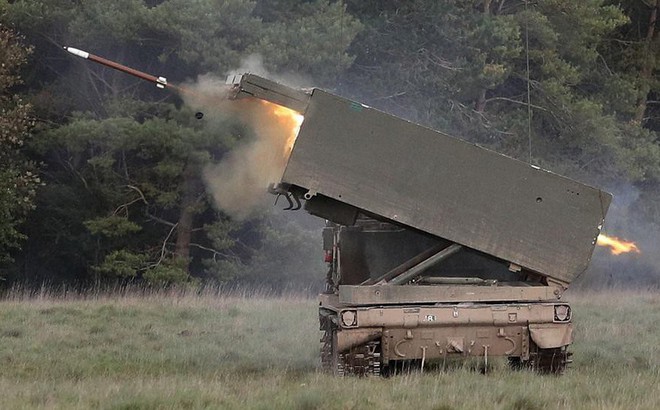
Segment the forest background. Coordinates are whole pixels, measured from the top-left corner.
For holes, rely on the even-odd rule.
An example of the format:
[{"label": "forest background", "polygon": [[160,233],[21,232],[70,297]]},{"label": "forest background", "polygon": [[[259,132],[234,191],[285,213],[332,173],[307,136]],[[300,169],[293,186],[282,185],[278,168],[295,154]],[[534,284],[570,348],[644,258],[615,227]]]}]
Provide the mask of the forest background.
[{"label": "forest background", "polygon": [[297,86],[317,86],[603,189],[616,195],[604,231],[636,241],[642,253],[616,257],[598,248],[589,271],[580,278],[579,286],[657,287],[660,282],[660,32],[658,0],[477,0],[343,1],[295,0],[47,0],[0,0],[0,274],[6,287],[16,283],[79,286],[139,282],[158,285],[182,282],[266,287],[320,287],[324,274],[320,235],[323,222],[299,212],[285,214],[268,205],[237,220],[216,207],[203,179],[203,171],[255,137],[253,129],[228,115],[199,120],[178,95],[66,54],[61,46],[76,47],[179,83],[197,83],[200,78],[220,78],[240,68],[253,68]]}]

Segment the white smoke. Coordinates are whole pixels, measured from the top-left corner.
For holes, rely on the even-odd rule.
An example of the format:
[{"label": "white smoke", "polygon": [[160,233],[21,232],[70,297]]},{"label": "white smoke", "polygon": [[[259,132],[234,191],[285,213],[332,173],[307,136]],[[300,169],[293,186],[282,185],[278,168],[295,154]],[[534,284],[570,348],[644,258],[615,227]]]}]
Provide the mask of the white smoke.
[{"label": "white smoke", "polygon": [[607,214],[603,231],[606,235],[629,241],[635,242],[641,253],[632,253],[617,255],[612,255],[608,248],[597,246],[587,273],[581,277],[577,283],[578,287],[593,288],[616,286],[621,287],[660,287],[660,255],[657,251],[660,240],[660,227],[656,221],[651,221],[644,217],[644,208],[650,199],[641,197],[641,191],[628,183],[621,183],[607,190],[613,193],[614,198]]},{"label": "white smoke", "polygon": [[[255,134],[248,138],[242,136],[236,146],[221,159],[220,163],[207,166],[203,172],[205,183],[217,206],[234,219],[244,219],[257,211],[271,205],[274,198],[267,193],[268,184],[280,182],[286,163],[286,147],[291,131],[291,124],[273,114],[272,106],[257,99],[228,100],[230,86],[225,84],[225,80],[212,75],[204,75],[199,77],[195,83],[186,86],[193,92],[184,94],[184,102],[194,109],[203,112],[208,132],[226,132],[227,121],[222,121],[230,117],[239,120],[251,128]],[[264,66],[260,55],[251,55],[243,60],[240,67],[230,71],[227,75],[250,73],[259,75],[291,86],[295,83],[299,84],[303,79],[292,76],[272,76]]]}]

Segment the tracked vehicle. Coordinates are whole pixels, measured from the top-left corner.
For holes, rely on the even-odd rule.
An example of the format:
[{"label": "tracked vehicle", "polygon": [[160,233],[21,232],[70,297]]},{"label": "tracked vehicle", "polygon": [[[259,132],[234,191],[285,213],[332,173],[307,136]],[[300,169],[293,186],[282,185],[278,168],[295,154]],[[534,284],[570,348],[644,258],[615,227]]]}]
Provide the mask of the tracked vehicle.
[{"label": "tracked vehicle", "polygon": [[320,89],[296,90],[254,75],[231,76],[232,98],[259,98],[284,106],[305,115],[281,179],[270,186],[270,192],[287,197],[291,208],[301,208],[328,221],[322,238],[328,270],[326,292],[320,296],[321,360],[324,369],[335,374],[378,375],[406,362],[424,367],[426,362],[476,356],[486,364],[490,357],[506,357],[514,367],[532,367],[542,372],[561,373],[570,361],[568,349],[573,340],[572,309],[561,297],[573,279],[586,270],[612,198],[608,193],[349,100]]}]

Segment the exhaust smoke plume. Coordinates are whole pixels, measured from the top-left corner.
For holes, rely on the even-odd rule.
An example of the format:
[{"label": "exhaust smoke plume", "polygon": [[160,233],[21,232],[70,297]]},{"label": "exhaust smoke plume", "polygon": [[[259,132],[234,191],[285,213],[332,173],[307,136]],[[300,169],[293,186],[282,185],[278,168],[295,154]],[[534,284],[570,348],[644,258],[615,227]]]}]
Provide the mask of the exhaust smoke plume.
[{"label": "exhaust smoke plume", "polygon": [[611,246],[606,247],[598,246],[595,251],[588,271],[572,286],[594,289],[614,286],[635,288],[642,287],[657,288],[660,283],[660,255],[655,251],[660,240],[660,232],[657,222],[646,218],[642,209],[649,200],[640,196],[640,191],[625,182],[607,189],[615,195],[607,215],[604,231],[608,234],[629,240],[634,242],[623,241],[623,245],[631,246],[628,253],[614,253]]},{"label": "exhaust smoke plume", "polygon": [[[225,84],[225,80],[209,75],[199,77],[196,83],[187,85],[192,92],[183,95],[184,101],[194,109],[203,112],[209,132],[227,132],[227,118],[234,118],[249,126],[254,132],[253,138],[241,138],[233,149],[224,156],[220,163],[208,166],[204,171],[204,180],[218,207],[234,219],[244,219],[256,210],[272,205],[273,197],[267,193],[268,184],[280,182],[292,146],[303,117],[291,110],[262,100],[252,99],[228,100],[230,87]],[[250,56],[239,69],[231,73],[251,73],[268,76],[258,56]]]}]

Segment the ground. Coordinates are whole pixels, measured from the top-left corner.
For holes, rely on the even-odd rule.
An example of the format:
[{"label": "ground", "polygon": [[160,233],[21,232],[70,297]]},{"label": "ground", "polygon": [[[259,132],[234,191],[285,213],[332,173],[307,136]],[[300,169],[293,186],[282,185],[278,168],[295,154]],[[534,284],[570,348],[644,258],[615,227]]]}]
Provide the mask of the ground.
[{"label": "ground", "polygon": [[424,409],[483,408],[508,409],[658,409],[660,403],[660,292],[610,290],[598,293],[571,293],[567,296],[574,309],[575,334],[574,363],[564,376],[542,376],[526,371],[510,371],[502,361],[495,361],[485,376],[477,371],[474,363],[383,378],[338,378],[318,373],[319,332],[317,325],[317,304],[314,298],[296,295],[273,297],[264,294],[220,295],[209,292],[201,295],[182,292],[60,296],[45,294],[28,297],[17,291],[0,303],[0,390],[1,408],[59,408],[154,409],[185,408],[327,409],[404,408]]}]

